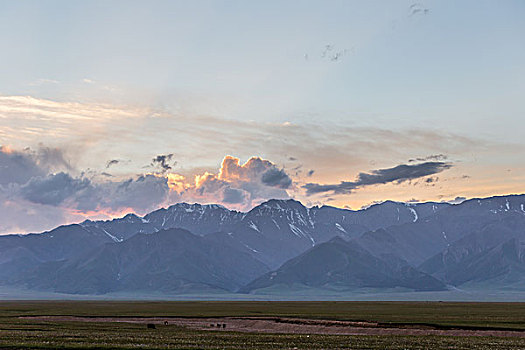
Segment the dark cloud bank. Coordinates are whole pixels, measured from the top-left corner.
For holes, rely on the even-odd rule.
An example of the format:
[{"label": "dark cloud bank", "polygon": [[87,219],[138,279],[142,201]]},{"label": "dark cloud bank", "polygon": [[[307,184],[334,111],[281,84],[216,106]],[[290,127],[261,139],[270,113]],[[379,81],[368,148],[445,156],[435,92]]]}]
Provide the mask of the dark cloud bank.
[{"label": "dark cloud bank", "polygon": [[[159,168],[160,172],[118,179],[106,173],[98,174],[88,177],[84,173],[76,174],[59,150],[51,149],[15,151],[0,147],[0,232],[7,232],[12,229],[27,230],[27,225],[46,225],[51,228],[72,219],[70,215],[83,215],[87,213],[106,213],[111,216],[125,210],[144,213],[175,202],[226,203],[239,210],[247,210],[265,200],[272,198],[289,199],[288,190],[294,188],[294,182],[286,171],[270,161],[257,157],[252,157],[242,165],[237,157],[227,156],[223,159],[220,170],[216,173],[206,173],[196,176],[194,180],[169,172],[174,164],[173,154],[159,155],[153,158],[152,165]],[[334,194],[347,194],[358,188],[371,185],[404,182],[434,175],[452,167],[451,163],[434,159],[446,159],[441,154],[419,159],[433,159],[426,162],[403,164],[390,168],[374,170],[367,173],[360,173],[355,181],[344,181],[338,184],[307,183],[303,187],[308,195],[330,192]],[[120,162],[111,160],[105,164],[106,169]],[[102,178],[115,180],[109,181],[99,181]],[[314,171],[310,169],[308,176],[312,175]],[[105,174],[109,176],[96,176]]]},{"label": "dark cloud bank", "polygon": [[390,168],[374,170],[369,173],[360,173],[355,181],[343,181],[338,184],[326,184],[308,183],[302,187],[306,189],[306,195],[313,195],[318,193],[331,192],[334,194],[348,194],[358,188],[371,185],[393,183],[400,183],[439,173],[452,167],[451,163],[435,161],[416,164],[403,164]]},{"label": "dark cloud bank", "polygon": [[[207,173],[197,176],[198,180],[188,179],[176,174],[168,173],[174,163],[172,154],[158,155],[153,158],[151,165],[159,169],[156,173],[132,176],[124,179],[114,177],[107,173],[88,172],[89,176],[72,169],[59,150],[55,149],[14,151],[6,147],[0,147],[0,233],[31,230],[35,227],[51,228],[69,221],[78,215],[77,221],[84,215],[118,215],[123,211],[131,211],[143,213],[180,201],[208,203],[227,203],[238,209],[248,209],[252,206],[270,198],[289,198],[286,190],[292,186],[292,180],[284,169],[280,169],[270,161],[255,157],[250,158],[245,164],[241,164],[238,158],[229,156],[225,157],[218,173]],[[114,158],[105,164],[105,170],[121,162]]]}]

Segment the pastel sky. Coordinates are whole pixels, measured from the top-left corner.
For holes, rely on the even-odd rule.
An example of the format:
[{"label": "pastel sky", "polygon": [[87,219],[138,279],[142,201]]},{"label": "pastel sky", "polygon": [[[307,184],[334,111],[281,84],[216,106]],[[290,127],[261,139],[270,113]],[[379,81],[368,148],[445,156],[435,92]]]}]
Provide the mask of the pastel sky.
[{"label": "pastel sky", "polygon": [[85,219],[105,219],[133,212],[140,214],[178,202],[220,203],[231,209],[246,210],[270,198],[295,198],[310,206],[324,204],[355,209],[379,201],[440,201],[525,192],[525,2],[520,0],[318,1],[0,1],[0,233],[36,232]]}]

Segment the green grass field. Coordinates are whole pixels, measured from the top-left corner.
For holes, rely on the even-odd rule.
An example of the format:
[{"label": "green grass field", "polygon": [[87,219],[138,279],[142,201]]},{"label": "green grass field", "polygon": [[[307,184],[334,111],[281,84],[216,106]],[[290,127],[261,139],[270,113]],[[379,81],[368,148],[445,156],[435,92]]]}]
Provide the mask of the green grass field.
[{"label": "green grass field", "polygon": [[269,334],[200,331],[174,326],[162,326],[150,331],[140,324],[116,323],[52,322],[21,319],[20,316],[63,315],[76,316],[106,316],[110,317],[127,316],[145,317],[162,316],[197,317],[242,316],[272,316],[381,322],[387,324],[424,324],[447,328],[460,327],[525,330],[525,303],[458,303],[418,302],[97,302],[70,302],[49,301],[41,302],[0,302],[0,348],[23,349],[87,348],[96,349],[134,349],[138,348],[167,349],[333,349],[338,348],[361,349],[426,349],[431,348],[454,349],[525,349],[525,338],[475,337],[423,336],[360,336]]}]

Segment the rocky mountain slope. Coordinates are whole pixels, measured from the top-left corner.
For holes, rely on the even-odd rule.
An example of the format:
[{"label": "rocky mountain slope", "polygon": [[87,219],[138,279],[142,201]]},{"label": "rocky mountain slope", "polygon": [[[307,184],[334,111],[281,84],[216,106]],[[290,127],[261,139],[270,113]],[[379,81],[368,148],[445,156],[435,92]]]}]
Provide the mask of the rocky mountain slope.
[{"label": "rocky mountain slope", "polygon": [[389,201],[356,211],[325,206],[308,208],[293,200],[270,200],[245,213],[229,210],[221,206],[180,203],[141,217],[131,214],[119,219],[104,221],[86,221],[80,224],[63,226],[40,234],[0,236],[0,286],[22,287],[34,290],[80,294],[100,294],[118,292],[169,293],[236,292],[253,293],[260,289],[282,288],[324,288],[342,290],[365,288],[404,288],[408,290],[438,290],[465,285],[490,285],[519,289],[525,288],[524,244],[525,240],[525,195],[468,200],[460,204],[434,203],[408,204]]}]

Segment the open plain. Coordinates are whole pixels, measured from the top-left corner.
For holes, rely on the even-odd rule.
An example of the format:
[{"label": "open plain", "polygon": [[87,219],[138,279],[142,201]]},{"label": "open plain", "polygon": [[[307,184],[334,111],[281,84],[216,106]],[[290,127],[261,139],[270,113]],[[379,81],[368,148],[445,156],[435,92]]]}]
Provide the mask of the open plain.
[{"label": "open plain", "polygon": [[391,302],[215,302],[211,301],[155,302],[53,301],[8,301],[0,303],[0,349],[47,349],[68,348],[91,349],[128,349],[137,348],[166,349],[386,349],[471,349],[525,349],[525,304],[517,303]]}]

